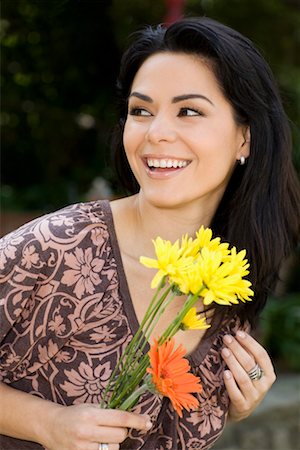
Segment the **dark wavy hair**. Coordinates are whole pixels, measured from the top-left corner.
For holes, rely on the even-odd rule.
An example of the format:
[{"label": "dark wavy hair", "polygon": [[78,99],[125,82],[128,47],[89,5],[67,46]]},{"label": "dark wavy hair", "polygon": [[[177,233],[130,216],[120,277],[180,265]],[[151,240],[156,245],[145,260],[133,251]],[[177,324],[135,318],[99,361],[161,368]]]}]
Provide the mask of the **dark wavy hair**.
[{"label": "dark wavy hair", "polygon": [[123,131],[127,115],[127,102],[133,80],[138,70],[147,58],[158,52],[176,52],[188,54],[199,55],[208,61],[226,98],[232,105],[237,123],[249,125],[251,134],[250,156],[244,166],[237,165],[212,221],[211,226],[215,234],[221,236],[239,249],[246,248],[251,267],[250,277],[255,293],[255,301],[227,308],[218,308],[217,312],[222,321],[229,320],[238,315],[242,324],[249,323],[253,326],[266,301],[268,294],[275,287],[281,264],[297,245],[300,227],[300,194],[298,178],[292,164],[290,128],[282,104],[273,75],[267,63],[249,39],[232,29],[209,18],[201,17],[183,19],[166,28],[160,25],[154,28],[148,27],[135,34],[135,41],[123,55],[117,87],[119,99],[119,122],[114,131],[112,142],[115,166],[121,182],[128,192],[136,193],[139,188],[127,161],[122,141]]}]

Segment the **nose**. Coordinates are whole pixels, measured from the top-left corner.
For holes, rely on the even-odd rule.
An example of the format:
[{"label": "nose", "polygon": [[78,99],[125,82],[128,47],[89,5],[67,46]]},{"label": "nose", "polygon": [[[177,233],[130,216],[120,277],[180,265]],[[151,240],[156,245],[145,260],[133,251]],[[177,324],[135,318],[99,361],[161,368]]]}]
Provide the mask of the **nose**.
[{"label": "nose", "polygon": [[174,125],[171,120],[164,116],[159,115],[159,116],[154,117],[150,124],[148,130],[146,134],[146,138],[150,143],[154,144],[158,144],[161,142],[166,142],[173,143],[176,139],[177,133]]}]

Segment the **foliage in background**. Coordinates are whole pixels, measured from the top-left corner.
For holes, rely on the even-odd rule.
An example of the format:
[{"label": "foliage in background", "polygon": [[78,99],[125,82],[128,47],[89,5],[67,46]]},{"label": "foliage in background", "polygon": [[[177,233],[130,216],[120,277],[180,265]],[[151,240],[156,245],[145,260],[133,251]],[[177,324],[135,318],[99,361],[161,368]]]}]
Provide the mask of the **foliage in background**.
[{"label": "foliage in background", "polygon": [[[95,178],[100,175],[107,179],[117,191],[116,180],[109,156],[109,135],[114,122],[115,101],[113,92],[121,53],[126,45],[128,34],[147,24],[155,24],[163,21],[166,12],[164,0],[100,0],[96,1],[88,0],[2,0],[1,36],[2,40],[2,165],[3,169],[1,197],[3,209],[29,209],[48,211],[82,199]],[[300,134],[296,124],[300,122],[300,10],[296,0],[254,0],[247,2],[236,0],[185,0],[185,15],[206,15],[219,20],[241,31],[253,40],[267,57],[279,81],[287,112],[292,120],[295,144],[295,160],[300,170]]]},{"label": "foliage in background", "polygon": [[261,317],[259,330],[263,344],[267,348],[273,359],[278,370],[296,371],[300,373],[300,280],[299,276],[300,262],[300,245],[289,259],[283,268],[281,276],[281,282],[278,286],[276,295],[270,297],[264,310]]},{"label": "foliage in background", "polygon": [[277,369],[291,370],[300,372],[300,306],[299,293],[283,295],[279,298],[274,297],[270,298],[261,318],[261,323],[262,337],[264,344],[272,356],[276,363]]},{"label": "foliage in background", "polygon": [[3,5],[2,25],[3,95],[2,123],[3,129],[3,151],[2,156],[4,188],[2,194],[3,208],[50,210],[71,201],[76,201],[87,188],[96,174],[110,172],[109,166],[106,162],[107,131],[112,122],[113,106],[112,100],[115,80],[117,75],[119,55],[109,17],[109,2],[105,1],[90,3],[67,1],[14,1],[6,0]]}]

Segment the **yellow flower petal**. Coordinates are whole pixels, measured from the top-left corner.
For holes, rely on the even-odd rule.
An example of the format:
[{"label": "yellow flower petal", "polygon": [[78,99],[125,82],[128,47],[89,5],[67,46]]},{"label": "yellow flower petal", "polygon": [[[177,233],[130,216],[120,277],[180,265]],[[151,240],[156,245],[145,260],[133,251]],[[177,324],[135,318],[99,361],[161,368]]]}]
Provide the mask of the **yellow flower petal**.
[{"label": "yellow flower petal", "polygon": [[140,263],[146,267],[151,268],[158,268],[158,263],[155,259],[142,256],[140,258]]},{"label": "yellow flower petal", "polygon": [[156,287],[159,283],[162,277],[165,276],[171,277],[177,273],[185,269],[190,263],[193,259],[182,255],[182,250],[179,246],[179,242],[178,240],[172,245],[170,241],[166,241],[158,237],[153,241],[157,258],[158,259],[148,258],[143,256],[140,258],[140,262],[147,267],[152,268],[158,269],[158,272],[152,280],[151,287]]},{"label": "yellow flower petal", "polygon": [[206,329],[210,327],[210,325],[206,323],[206,319],[205,317],[201,318],[200,317],[196,312],[196,308],[192,306],[183,319],[181,323],[181,328],[185,330],[192,329]]}]

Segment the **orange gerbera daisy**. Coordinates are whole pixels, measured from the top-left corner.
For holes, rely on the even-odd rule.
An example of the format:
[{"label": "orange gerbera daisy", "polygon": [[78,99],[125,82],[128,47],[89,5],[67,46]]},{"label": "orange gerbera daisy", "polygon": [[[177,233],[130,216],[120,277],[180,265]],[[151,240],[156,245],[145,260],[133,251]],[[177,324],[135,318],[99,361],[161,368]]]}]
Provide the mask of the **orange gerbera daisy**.
[{"label": "orange gerbera daisy", "polygon": [[160,345],[156,339],[150,349],[149,354],[151,367],[146,370],[152,375],[152,382],[156,390],[160,394],[169,398],[174,408],[181,418],[183,408],[189,410],[198,406],[200,402],[190,393],[197,392],[201,392],[202,388],[199,377],[195,376],[189,372],[190,366],[188,360],[182,357],[187,353],[181,344],[174,350],[175,343],[174,339],[171,339]]}]

